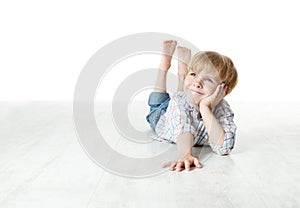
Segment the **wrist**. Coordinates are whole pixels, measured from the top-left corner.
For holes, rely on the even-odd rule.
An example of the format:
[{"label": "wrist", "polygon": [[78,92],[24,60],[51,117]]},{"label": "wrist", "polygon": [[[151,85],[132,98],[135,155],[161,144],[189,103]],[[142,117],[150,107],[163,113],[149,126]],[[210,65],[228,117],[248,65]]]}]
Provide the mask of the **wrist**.
[{"label": "wrist", "polygon": [[176,143],[177,141],[177,157],[179,158],[183,158],[187,156],[192,154],[192,149],[194,138],[192,134],[190,133],[185,133],[178,136]]},{"label": "wrist", "polygon": [[212,109],[211,104],[206,103],[202,102],[200,102],[199,107],[200,112],[206,111],[209,110],[211,111]]},{"label": "wrist", "polygon": [[185,158],[191,156],[192,156],[192,150],[189,151],[184,153],[182,153],[178,152],[177,159],[177,161],[181,161]]}]

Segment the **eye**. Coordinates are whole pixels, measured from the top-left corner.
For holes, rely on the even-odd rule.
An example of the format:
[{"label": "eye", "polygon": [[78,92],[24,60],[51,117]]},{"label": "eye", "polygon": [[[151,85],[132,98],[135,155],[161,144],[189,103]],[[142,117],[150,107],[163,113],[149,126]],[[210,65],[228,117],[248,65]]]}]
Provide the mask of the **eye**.
[{"label": "eye", "polygon": [[196,77],[196,73],[192,72],[190,72],[190,75],[194,77]]},{"label": "eye", "polygon": [[208,78],[204,81],[206,81],[210,83],[214,83],[214,81],[212,79]]}]

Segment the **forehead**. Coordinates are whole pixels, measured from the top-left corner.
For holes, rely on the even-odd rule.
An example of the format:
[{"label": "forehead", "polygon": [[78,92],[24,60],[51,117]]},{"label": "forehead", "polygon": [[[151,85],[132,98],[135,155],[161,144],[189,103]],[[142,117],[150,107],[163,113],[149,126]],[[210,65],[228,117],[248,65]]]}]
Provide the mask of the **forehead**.
[{"label": "forehead", "polygon": [[195,72],[200,75],[204,76],[204,75],[216,78],[219,78],[219,76],[217,72],[213,67],[207,66],[198,66],[195,68],[191,70],[194,72]]}]

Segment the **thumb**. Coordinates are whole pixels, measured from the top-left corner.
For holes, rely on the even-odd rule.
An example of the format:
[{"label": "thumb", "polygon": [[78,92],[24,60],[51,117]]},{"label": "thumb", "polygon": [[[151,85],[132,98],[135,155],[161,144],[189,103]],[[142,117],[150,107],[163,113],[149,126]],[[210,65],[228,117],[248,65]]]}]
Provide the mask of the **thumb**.
[{"label": "thumb", "polygon": [[171,162],[167,162],[163,164],[162,163],[162,168],[165,168],[170,166],[171,164]]},{"label": "thumb", "polygon": [[194,158],[194,163],[197,168],[201,168],[202,167],[198,159],[196,158]]}]

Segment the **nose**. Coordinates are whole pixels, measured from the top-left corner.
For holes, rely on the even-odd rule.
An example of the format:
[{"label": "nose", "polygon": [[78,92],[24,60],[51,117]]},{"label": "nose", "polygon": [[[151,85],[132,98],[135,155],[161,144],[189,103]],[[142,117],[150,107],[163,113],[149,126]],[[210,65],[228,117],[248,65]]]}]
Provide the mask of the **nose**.
[{"label": "nose", "polygon": [[203,88],[203,83],[201,78],[199,77],[198,76],[196,80],[195,78],[194,84],[193,82],[194,87],[199,88]]}]

